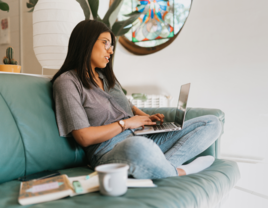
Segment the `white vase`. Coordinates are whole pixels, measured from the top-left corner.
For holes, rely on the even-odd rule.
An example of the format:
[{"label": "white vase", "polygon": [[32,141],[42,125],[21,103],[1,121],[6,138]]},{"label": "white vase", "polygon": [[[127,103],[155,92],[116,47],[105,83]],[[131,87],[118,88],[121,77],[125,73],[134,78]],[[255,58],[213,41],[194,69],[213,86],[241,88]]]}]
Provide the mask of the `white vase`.
[{"label": "white vase", "polygon": [[68,48],[68,44],[71,33],[75,26],[81,21],[85,19],[83,11],[79,3],[75,0],[39,0],[34,9],[33,14],[33,46],[35,54],[42,68],[59,69],[62,65],[66,57]]}]

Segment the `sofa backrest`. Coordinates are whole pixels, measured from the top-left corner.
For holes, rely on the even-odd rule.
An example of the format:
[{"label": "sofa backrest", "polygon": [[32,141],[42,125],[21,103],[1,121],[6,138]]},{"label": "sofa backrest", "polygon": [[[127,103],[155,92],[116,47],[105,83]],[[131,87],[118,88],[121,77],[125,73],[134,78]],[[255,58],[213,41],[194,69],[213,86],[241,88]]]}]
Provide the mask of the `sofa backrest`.
[{"label": "sofa backrest", "polygon": [[14,179],[26,175],[46,170],[56,170],[86,164],[84,152],[81,147],[77,144],[73,138],[60,137],[57,126],[54,110],[54,104],[52,96],[52,85],[49,78],[19,74],[0,73],[0,183]]}]

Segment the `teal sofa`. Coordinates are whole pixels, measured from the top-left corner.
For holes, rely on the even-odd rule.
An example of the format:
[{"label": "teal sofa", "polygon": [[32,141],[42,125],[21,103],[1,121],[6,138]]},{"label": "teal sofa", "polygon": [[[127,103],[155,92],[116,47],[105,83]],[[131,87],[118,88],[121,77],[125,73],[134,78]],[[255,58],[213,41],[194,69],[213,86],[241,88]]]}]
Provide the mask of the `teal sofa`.
[{"label": "teal sofa", "polygon": [[[16,180],[19,177],[49,169],[52,170],[57,170],[70,176],[86,175],[93,171],[86,166],[85,155],[83,151],[74,139],[61,137],[59,135],[56,122],[54,110],[54,105],[52,97],[52,86],[49,78],[42,77],[23,74],[0,73],[0,185],[0,208],[13,207],[11,208],[21,207],[18,202],[20,182]],[[125,195],[120,197],[113,197],[103,196],[98,192],[91,193],[87,194],[34,205],[29,205],[29,207],[53,207],[57,208],[62,207],[74,207],[78,208],[87,207],[93,208],[98,207],[134,208],[138,207],[181,208],[207,208],[211,207],[215,208],[220,206],[240,177],[238,166],[235,162],[220,159],[216,159],[213,165],[207,169],[197,174],[179,177],[172,177],[153,181],[159,187],[155,188],[143,188],[129,189]],[[186,120],[203,115],[214,115],[218,117],[223,127],[224,121],[224,112],[214,109],[207,109],[189,108],[186,115]],[[175,108],[169,108],[149,109],[141,109],[150,115],[156,112],[164,113],[167,122],[174,117]],[[200,155],[212,155],[218,158],[219,139],[205,151]]]}]

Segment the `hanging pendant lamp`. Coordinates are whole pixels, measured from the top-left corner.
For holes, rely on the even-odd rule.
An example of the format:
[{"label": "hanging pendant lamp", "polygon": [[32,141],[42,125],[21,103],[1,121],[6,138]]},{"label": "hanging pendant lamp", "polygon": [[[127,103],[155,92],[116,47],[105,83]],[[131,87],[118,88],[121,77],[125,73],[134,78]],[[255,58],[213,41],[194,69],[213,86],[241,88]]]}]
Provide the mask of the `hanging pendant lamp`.
[{"label": "hanging pendant lamp", "polygon": [[43,68],[54,69],[60,69],[66,57],[67,53],[69,39],[72,31],[77,24],[85,19],[83,11],[79,3],[75,0],[39,0],[34,9],[33,14],[33,46],[35,54],[39,62]]}]

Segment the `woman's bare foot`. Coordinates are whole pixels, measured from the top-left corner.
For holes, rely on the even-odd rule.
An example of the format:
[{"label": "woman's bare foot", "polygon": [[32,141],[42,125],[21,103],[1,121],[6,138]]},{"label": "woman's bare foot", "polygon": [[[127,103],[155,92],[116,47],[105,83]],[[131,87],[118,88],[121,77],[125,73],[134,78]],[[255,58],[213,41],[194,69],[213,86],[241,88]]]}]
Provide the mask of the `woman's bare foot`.
[{"label": "woman's bare foot", "polygon": [[183,169],[177,168],[178,174],[180,176],[186,175],[186,173]]}]

